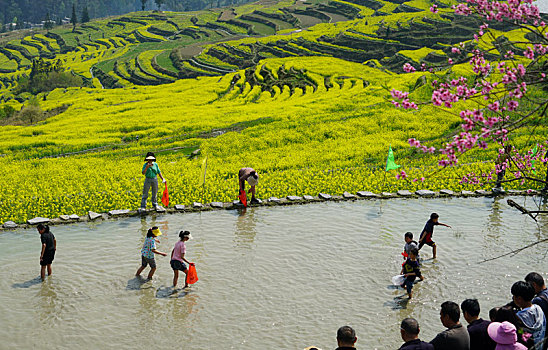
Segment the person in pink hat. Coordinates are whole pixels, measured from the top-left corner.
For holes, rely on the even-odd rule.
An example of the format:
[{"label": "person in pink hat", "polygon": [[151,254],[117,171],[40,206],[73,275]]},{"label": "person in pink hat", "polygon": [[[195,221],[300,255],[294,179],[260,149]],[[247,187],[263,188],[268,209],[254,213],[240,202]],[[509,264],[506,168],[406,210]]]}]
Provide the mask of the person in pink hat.
[{"label": "person in pink hat", "polygon": [[515,326],[509,322],[505,321],[501,323],[497,322],[492,322],[487,328],[490,338],[494,340],[497,344],[494,350],[527,350],[527,347],[517,341],[517,331]]}]

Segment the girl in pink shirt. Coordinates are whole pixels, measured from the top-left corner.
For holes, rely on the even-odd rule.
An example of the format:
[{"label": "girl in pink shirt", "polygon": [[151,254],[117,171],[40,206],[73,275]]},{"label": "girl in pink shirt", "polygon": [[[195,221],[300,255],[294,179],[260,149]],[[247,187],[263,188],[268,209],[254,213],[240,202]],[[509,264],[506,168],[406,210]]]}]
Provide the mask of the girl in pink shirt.
[{"label": "girl in pink shirt", "polygon": [[[174,273],[173,284],[173,288],[176,288],[178,280],[179,275],[179,271],[183,271],[186,275],[188,271],[187,267],[184,262],[191,264],[185,257],[186,251],[186,247],[185,242],[192,238],[190,232],[181,230],[179,233],[180,241],[177,242],[171,254],[171,259],[170,264],[172,268]],[[188,287],[185,277],[185,284],[184,288]]]}]

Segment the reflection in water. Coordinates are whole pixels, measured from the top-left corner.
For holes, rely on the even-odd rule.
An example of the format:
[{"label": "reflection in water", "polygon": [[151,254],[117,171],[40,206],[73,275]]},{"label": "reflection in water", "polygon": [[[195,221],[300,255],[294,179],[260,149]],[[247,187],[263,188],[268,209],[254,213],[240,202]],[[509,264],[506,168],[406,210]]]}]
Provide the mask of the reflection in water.
[{"label": "reflection in water", "polygon": [[238,211],[238,216],[236,221],[235,234],[235,242],[236,246],[238,246],[250,248],[254,241],[256,234],[256,208],[245,208]]},{"label": "reflection in water", "polygon": [[40,290],[38,294],[39,299],[38,300],[39,316],[41,322],[46,323],[52,324],[54,320],[60,319],[61,316],[60,313],[61,310],[60,303],[58,305],[58,298],[57,294],[55,290],[55,283],[53,282],[51,276],[42,283]]},{"label": "reflection in water", "polygon": [[502,214],[501,207],[501,197],[495,197],[491,207],[489,211],[490,212],[487,219],[487,234],[484,241],[488,246],[493,240],[498,240],[500,237],[500,233],[502,220],[501,215]]},{"label": "reflection in water", "polygon": [[141,285],[139,296],[139,307],[137,307],[137,318],[140,325],[143,329],[147,329],[148,325],[157,319],[161,317],[161,315],[158,311],[158,306],[159,307],[156,296],[156,289],[153,281],[148,281]]}]

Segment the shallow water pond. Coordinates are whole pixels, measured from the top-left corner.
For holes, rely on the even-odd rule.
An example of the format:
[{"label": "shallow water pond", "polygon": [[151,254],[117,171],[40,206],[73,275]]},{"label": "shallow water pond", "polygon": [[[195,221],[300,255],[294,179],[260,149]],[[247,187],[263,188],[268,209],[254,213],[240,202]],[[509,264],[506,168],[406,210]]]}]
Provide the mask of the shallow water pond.
[{"label": "shallow water pond", "polygon": [[[38,279],[40,242],[36,229],[0,233],[0,280],[1,348],[68,349],[148,349],[152,348],[219,349],[300,349],[313,345],[326,349],[335,348],[337,327],[348,324],[356,329],[359,349],[394,349],[400,346],[399,323],[409,315],[420,320],[422,339],[429,341],[443,328],[439,320],[439,305],[446,300],[460,301],[470,297],[478,298],[482,307],[481,316],[487,318],[488,309],[510,301],[510,285],[534,270],[548,278],[547,244],[540,244],[519,254],[480,264],[481,260],[488,259],[548,236],[547,216],[537,223],[506,205],[506,199],[479,198],[403,199],[346,202],[255,208],[243,212],[223,211],[171,215],[52,227],[59,245],[53,268],[54,275],[42,283]],[[187,290],[171,293],[172,272],[167,257],[157,257],[158,269],[153,281],[145,282],[133,276],[140,263],[140,250],[147,228],[157,224],[163,232],[158,249],[170,253],[181,228],[190,230],[195,238],[187,244],[187,258],[195,262],[200,280]],[[405,292],[391,287],[391,277],[399,272],[402,260],[403,235],[407,230],[419,234],[431,212],[439,212],[441,222],[451,225],[452,229],[439,226],[435,227],[434,238],[438,245],[438,259],[423,263],[424,281],[415,285],[414,298],[409,302],[396,299]],[[533,205],[533,198],[516,197],[515,202]],[[421,249],[422,258],[431,257],[431,247]]]}]

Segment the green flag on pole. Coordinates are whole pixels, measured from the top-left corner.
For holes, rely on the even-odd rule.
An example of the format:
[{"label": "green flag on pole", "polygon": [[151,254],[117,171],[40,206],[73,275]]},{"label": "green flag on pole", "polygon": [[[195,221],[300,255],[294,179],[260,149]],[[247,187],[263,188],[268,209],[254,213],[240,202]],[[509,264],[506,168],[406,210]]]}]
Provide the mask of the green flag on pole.
[{"label": "green flag on pole", "polygon": [[[532,172],[535,176],[536,174],[536,160],[532,159],[534,160],[531,160],[532,168]],[[535,157],[538,152],[538,144],[536,144],[532,151],[532,157]]]},{"label": "green flag on pole", "polygon": [[399,168],[400,166],[395,163],[393,151],[392,150],[390,145],[386,162],[386,170],[384,171],[387,171]]}]

